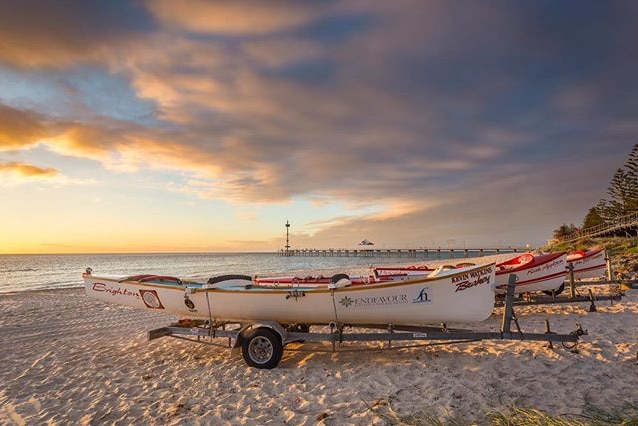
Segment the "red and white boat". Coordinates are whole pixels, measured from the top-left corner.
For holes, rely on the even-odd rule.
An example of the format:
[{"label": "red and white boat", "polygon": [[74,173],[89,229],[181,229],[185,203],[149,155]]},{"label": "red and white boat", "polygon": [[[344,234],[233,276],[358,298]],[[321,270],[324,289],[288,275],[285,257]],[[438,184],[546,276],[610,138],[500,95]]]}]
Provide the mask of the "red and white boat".
[{"label": "red and white boat", "polygon": [[[561,252],[541,255],[535,255],[531,253],[525,253],[496,265],[496,284],[498,293],[504,293],[511,274],[515,274],[517,279],[515,293],[527,293],[543,291],[548,293],[553,291],[560,293],[566,277],[566,254]],[[419,275],[426,275],[435,269],[425,266],[410,266],[408,267],[379,267],[374,269],[375,275],[380,279],[386,279],[390,277],[400,280]],[[455,266],[451,265],[443,265],[438,268],[467,267],[472,263],[462,263]]]},{"label": "red and white boat", "polygon": [[567,255],[567,262],[573,266],[574,270],[574,278],[578,280],[601,277],[605,275],[607,268],[604,249],[597,249],[599,250],[583,251],[576,251],[572,252]]},{"label": "red and white boat", "polygon": [[505,290],[501,288],[507,285],[508,279],[510,274],[515,274],[517,278],[515,289],[516,293],[549,292],[555,291],[559,293],[563,290],[566,273],[566,254],[562,252],[539,255],[534,255],[530,253],[526,253],[503,263],[497,264],[496,281],[498,287],[497,291],[503,293]]}]

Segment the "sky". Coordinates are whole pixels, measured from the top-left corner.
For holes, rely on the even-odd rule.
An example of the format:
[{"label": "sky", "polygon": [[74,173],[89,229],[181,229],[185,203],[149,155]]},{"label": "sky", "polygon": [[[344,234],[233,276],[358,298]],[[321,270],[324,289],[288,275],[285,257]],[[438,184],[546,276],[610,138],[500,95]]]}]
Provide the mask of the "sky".
[{"label": "sky", "polygon": [[615,169],[622,166],[638,137],[638,3],[633,1],[506,1],[336,0],[332,1],[162,0],[73,1],[0,0],[0,253],[251,251],[274,251],[285,246],[285,222],[289,221],[292,248],[354,248],[365,238],[378,248],[542,246],[561,223],[581,224],[586,212],[602,198]]}]

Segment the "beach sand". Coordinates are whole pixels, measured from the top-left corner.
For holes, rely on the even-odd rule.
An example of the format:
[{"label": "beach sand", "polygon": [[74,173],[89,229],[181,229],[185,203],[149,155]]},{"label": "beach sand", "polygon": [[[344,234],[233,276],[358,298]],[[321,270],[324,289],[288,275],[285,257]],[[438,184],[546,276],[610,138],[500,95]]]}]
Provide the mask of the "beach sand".
[{"label": "beach sand", "polygon": [[[101,303],[85,297],[83,289],[20,293],[0,296],[0,424],[317,424],[385,424],[382,414],[392,409],[400,415],[426,412],[440,417],[459,416],[468,421],[481,418],[491,410],[506,410],[512,406],[536,407],[552,414],[579,414],[588,403],[603,407],[616,407],[625,402],[638,403],[638,363],[638,291],[633,289],[621,303],[598,302],[598,312],[587,312],[588,303],[516,308],[524,332],[543,332],[543,321],[548,317],[554,332],[570,332],[580,322],[589,333],[575,351],[557,345],[552,351],[546,343],[485,341],[453,346],[438,346],[397,351],[326,353],[286,352],[280,365],[271,371],[248,368],[240,355],[232,358],[229,350],[168,338],[146,341],[146,330],[169,324],[175,317]],[[497,309],[490,320],[467,326],[476,329],[498,330],[501,310]]]}]

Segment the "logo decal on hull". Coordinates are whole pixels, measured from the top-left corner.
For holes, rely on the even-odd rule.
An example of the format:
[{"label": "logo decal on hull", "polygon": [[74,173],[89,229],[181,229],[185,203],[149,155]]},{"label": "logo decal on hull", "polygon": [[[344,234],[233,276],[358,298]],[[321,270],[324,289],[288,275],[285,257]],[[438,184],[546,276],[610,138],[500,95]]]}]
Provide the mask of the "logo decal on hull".
[{"label": "logo decal on hull", "polygon": [[397,294],[399,295],[379,296],[375,296],[356,298],[351,298],[346,296],[339,300],[339,303],[343,306],[347,308],[351,306],[354,308],[368,308],[377,306],[386,306],[410,303],[406,294]]},{"label": "logo decal on hull", "polygon": [[154,309],[165,309],[160,300],[155,290],[140,290],[140,294],[144,303],[147,308]]},{"label": "logo decal on hull", "polygon": [[94,282],[91,290],[98,292],[105,292],[110,294],[113,296],[119,295],[128,296],[139,297],[139,294],[122,287],[116,287],[108,285],[104,283]]},{"label": "logo decal on hull", "polygon": [[452,278],[452,283],[456,285],[455,292],[463,291],[470,288],[486,283],[489,283],[491,279],[492,267],[459,275]]},{"label": "logo decal on hull", "polygon": [[430,287],[425,287],[420,290],[420,291],[416,298],[413,299],[412,303],[430,303],[431,301],[428,294],[429,288]]},{"label": "logo decal on hull", "polygon": [[348,296],[344,296],[339,302],[341,304],[346,307],[348,307],[354,303],[354,300],[348,297]]}]

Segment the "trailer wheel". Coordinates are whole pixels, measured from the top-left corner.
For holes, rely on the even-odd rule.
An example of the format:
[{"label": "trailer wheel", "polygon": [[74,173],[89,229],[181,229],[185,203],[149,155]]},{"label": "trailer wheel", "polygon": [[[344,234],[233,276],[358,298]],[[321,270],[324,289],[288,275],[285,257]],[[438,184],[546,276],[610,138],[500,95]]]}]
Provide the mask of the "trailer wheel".
[{"label": "trailer wheel", "polygon": [[544,291],[542,292],[548,295],[548,296],[552,296],[561,294],[564,290],[565,289],[565,285],[563,282],[557,289],[553,290]]},{"label": "trailer wheel", "polygon": [[266,327],[261,327],[246,332],[242,341],[242,355],[245,361],[249,366],[261,369],[271,369],[277,366],[281,359],[283,354],[283,347],[281,339],[278,333],[271,329]]}]

